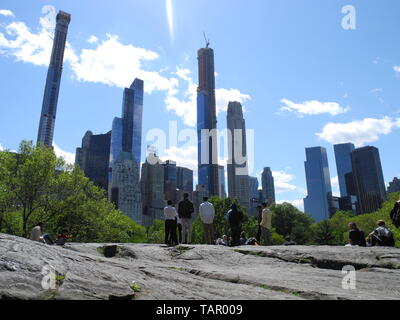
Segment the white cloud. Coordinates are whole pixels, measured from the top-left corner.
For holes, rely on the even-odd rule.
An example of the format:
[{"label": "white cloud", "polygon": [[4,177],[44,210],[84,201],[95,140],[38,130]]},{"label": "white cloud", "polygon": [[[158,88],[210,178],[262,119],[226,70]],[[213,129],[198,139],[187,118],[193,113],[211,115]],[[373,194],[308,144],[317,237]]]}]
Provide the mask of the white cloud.
[{"label": "white cloud", "polygon": [[167,90],[171,94],[176,92],[177,79],[164,77],[157,72],[144,70],[143,63],[147,61],[152,61],[158,59],[159,55],[155,52],[142,48],[136,47],[130,44],[126,45],[120,42],[117,35],[107,34],[107,38],[96,45],[96,49],[83,49],[77,61],[71,64],[71,66],[78,80],[82,81],[103,83],[111,86],[124,87],[128,87],[132,82],[134,78],[140,78],[145,82],[144,91],[150,94],[156,90]]},{"label": "white cloud", "polygon": [[399,65],[395,65],[394,67],[393,65],[393,69],[396,73],[400,73],[400,66]]},{"label": "white cloud", "polygon": [[4,16],[8,16],[13,17],[15,16],[13,12],[9,10],[5,9],[0,9],[0,15]]},{"label": "white cloud", "polygon": [[340,196],[339,185],[339,180],[337,175],[336,177],[332,178],[331,181],[332,192],[333,196]]},{"label": "white cloud", "polygon": [[[46,66],[49,64],[52,47],[54,29],[55,13],[54,7],[50,6],[43,6],[42,13],[46,15],[39,19],[40,29],[36,34],[30,30],[24,22],[14,22],[4,25],[5,34],[0,32],[0,45],[1,53],[10,56],[14,56],[19,61],[30,63],[40,66]],[[66,46],[65,57],[65,61],[75,61],[77,58],[68,42]]]},{"label": "white cloud", "polygon": [[[177,81],[174,77],[170,79],[162,76],[157,72],[143,70],[143,62],[157,60],[160,56],[153,51],[121,43],[117,35],[107,35],[105,40],[98,42],[98,38],[93,35],[88,40],[93,44],[98,44],[94,49],[83,49],[80,54],[76,54],[69,43],[66,44],[65,59],[71,66],[76,78],[81,81],[104,83],[111,86],[126,87],[130,85],[135,77],[145,80],[145,91],[150,94],[155,90],[167,90],[174,94]],[[36,32],[32,32],[24,22],[13,22],[4,26],[6,33],[0,33],[0,48],[4,54],[15,57],[19,61],[27,62],[40,66],[48,66],[52,48],[55,23],[55,8],[51,6],[44,6],[42,10],[44,16],[39,19],[40,29]]]},{"label": "white cloud", "polygon": [[358,147],[362,146],[368,143],[378,140],[380,136],[390,134],[394,128],[400,128],[400,118],[396,119],[393,119],[389,117],[385,117],[381,119],[368,118],[347,123],[329,123],[325,125],[321,132],[315,134],[320,138],[332,144],[352,142]]},{"label": "white cloud", "polygon": [[295,176],[283,170],[279,171],[272,171],[272,174],[274,178],[275,193],[279,194],[295,190],[296,186],[289,183],[295,179]]},{"label": "white cloud", "polygon": [[1,143],[0,144],[0,151],[1,151],[5,150]]},{"label": "white cloud", "polygon": [[194,171],[197,171],[197,147],[193,146],[191,146],[184,148],[172,147],[170,148],[165,150],[165,151],[160,157],[163,161],[170,160],[175,161],[177,165],[183,167],[188,168]]},{"label": "white cloud", "polygon": [[302,117],[305,115],[313,115],[324,114],[326,113],[334,116],[348,112],[351,109],[348,107],[341,107],[338,103],[334,102],[322,102],[314,100],[308,101],[301,103],[296,103],[291,101],[287,99],[282,99],[281,102],[285,104],[280,108],[281,113],[286,111],[288,112],[295,113],[298,117]]},{"label": "white cloud", "polygon": [[92,43],[96,43],[98,42],[98,38],[96,36],[92,35],[91,35],[88,40],[89,43],[94,44]]},{"label": "white cloud", "polygon": [[53,143],[53,145],[54,151],[57,157],[63,157],[66,162],[66,163],[70,164],[74,164],[75,162],[75,154],[73,153],[68,152],[64,151],[57,146],[56,143]]},{"label": "white cloud", "polygon": [[304,204],[303,199],[298,199],[296,200],[277,200],[276,203],[278,204],[289,203],[291,204],[298,209],[303,212],[304,212]]},{"label": "white cloud", "polygon": [[[183,79],[185,87],[183,98],[178,97],[176,92],[167,96],[165,100],[167,110],[174,111],[178,116],[183,118],[185,124],[192,127],[196,125],[197,109],[197,86],[194,82],[191,76],[192,73],[189,69],[177,67],[177,71],[175,73],[180,80],[180,85]],[[217,117],[220,112],[226,112],[229,101],[236,101],[243,103],[252,99],[249,95],[241,93],[238,89],[230,89],[220,88],[215,90],[216,100],[216,109]]]}]

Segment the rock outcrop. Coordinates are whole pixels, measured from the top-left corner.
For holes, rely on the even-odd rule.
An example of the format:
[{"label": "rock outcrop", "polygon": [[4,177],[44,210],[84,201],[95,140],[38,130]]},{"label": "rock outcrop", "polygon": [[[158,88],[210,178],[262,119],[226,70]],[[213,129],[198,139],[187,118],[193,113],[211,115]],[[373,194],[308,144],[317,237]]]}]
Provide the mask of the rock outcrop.
[{"label": "rock outcrop", "polygon": [[[256,300],[289,299],[400,299],[400,249],[390,248],[327,247],[320,246],[266,247],[245,246],[234,248],[214,246],[183,245],[173,248],[160,245],[138,244],[85,244],[71,243],[62,247],[45,245],[5,234],[0,234],[0,299],[94,299],[98,300],[119,299],[161,299],[165,300],[200,299]],[[356,270],[356,290],[347,290],[342,287],[343,276],[342,267],[352,265]]]}]

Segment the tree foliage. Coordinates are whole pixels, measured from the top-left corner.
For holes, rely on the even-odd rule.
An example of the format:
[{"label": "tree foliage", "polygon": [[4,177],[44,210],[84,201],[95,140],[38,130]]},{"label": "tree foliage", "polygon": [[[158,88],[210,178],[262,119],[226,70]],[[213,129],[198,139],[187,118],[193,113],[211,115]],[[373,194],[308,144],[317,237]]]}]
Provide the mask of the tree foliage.
[{"label": "tree foliage", "polygon": [[93,184],[78,167],[67,165],[64,160],[56,157],[53,150],[47,147],[35,146],[30,142],[22,142],[17,154],[6,151],[0,151],[0,231],[6,232],[27,237],[32,227],[40,221],[46,225],[46,232],[55,235],[62,229],[68,229],[72,237],[72,241],[83,242],[143,242],[146,237],[145,228],[137,224],[117,210],[107,199],[104,191]]}]

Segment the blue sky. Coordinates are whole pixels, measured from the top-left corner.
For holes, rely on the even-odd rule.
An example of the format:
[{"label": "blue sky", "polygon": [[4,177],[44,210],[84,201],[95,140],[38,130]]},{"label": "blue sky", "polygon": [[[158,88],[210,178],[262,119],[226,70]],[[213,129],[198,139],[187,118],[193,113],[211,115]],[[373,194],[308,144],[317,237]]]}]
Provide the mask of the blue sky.
[{"label": "blue sky", "polygon": [[[181,0],[49,1],[1,0],[0,5],[0,144],[2,148],[17,149],[21,140],[36,140],[44,87],[51,46],[56,11],[63,10],[72,14],[59,101],[54,140],[57,152],[71,159],[85,132],[104,133],[110,130],[113,117],[120,116],[123,90],[137,77],[145,80],[143,139],[143,158],[146,150],[146,134],[152,129],[168,130],[170,121],[177,121],[179,130],[193,127],[195,120],[195,92],[197,80],[197,50],[204,45],[203,30],[207,33],[215,52],[218,122],[220,130],[226,126],[226,106],[231,99],[243,102],[247,128],[255,130],[254,175],[258,175],[264,166],[270,166],[274,172],[278,199],[290,201],[301,207],[306,188],[304,171],[305,147],[322,146],[327,147],[334,192],[338,191],[335,180],[337,176],[332,143],[352,142],[359,146],[373,145],[379,148],[386,182],[400,175],[399,152],[400,116],[400,43],[397,39],[400,26],[400,2],[393,0],[380,1],[366,0],[327,1],[305,0],[201,0]],[[196,146],[168,145],[164,157],[177,159],[179,165],[196,168]],[[356,11],[356,30],[345,30],[342,26],[344,5],[352,5]],[[171,15],[167,14],[167,2],[171,4]]]}]

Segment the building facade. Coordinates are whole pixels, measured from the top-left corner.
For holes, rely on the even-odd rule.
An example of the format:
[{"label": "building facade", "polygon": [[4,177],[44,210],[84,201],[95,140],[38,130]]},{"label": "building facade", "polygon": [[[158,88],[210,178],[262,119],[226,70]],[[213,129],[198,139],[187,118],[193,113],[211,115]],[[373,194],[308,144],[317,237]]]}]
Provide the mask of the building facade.
[{"label": "building facade", "polygon": [[140,187],[138,183],[139,179],[139,170],[138,165],[131,152],[121,152],[119,156],[113,164],[113,170],[112,181],[110,182],[111,188],[111,192],[110,197],[112,202],[115,204],[116,208],[123,212],[127,216],[139,224],[143,224],[142,210],[141,193]]},{"label": "building facade", "polygon": [[261,178],[262,188],[262,196],[261,201],[263,202],[270,201],[274,204],[276,200],[275,197],[275,192],[274,179],[271,168],[266,166],[263,170]]},{"label": "building facade", "polygon": [[388,192],[388,194],[396,192],[400,192],[400,178],[399,180],[396,176],[389,184],[387,192]]},{"label": "building facade", "polygon": [[193,170],[191,170],[187,168],[181,167],[177,167],[177,188],[182,191],[191,194],[193,191]]},{"label": "building facade", "polygon": [[207,44],[206,48],[202,48],[198,52],[199,85],[197,91],[197,123],[198,145],[198,176],[199,184],[204,185],[209,194],[218,196],[219,190],[218,165],[218,146],[216,130],[217,126],[216,110],[215,87],[214,52]]},{"label": "building facade", "polygon": [[178,201],[177,196],[177,167],[175,162],[170,160],[168,160],[163,164],[164,168],[164,200],[171,200],[175,205]]},{"label": "building facade", "polygon": [[229,102],[227,114],[227,128],[232,138],[232,143],[228,143],[228,162],[227,166],[228,178],[228,189],[229,197],[233,199],[237,199],[242,206],[249,209],[249,182],[246,143],[246,128],[245,121],[243,117],[242,105],[238,102]]},{"label": "building facade", "polygon": [[143,163],[141,170],[141,180],[140,182],[142,198],[143,224],[147,227],[151,225],[154,219],[164,220],[163,210],[165,206],[164,195],[164,168],[158,156],[153,153],[149,153],[145,163]]},{"label": "building facade", "polygon": [[304,203],[305,213],[310,214],[313,219],[318,222],[328,219],[336,212],[335,206],[333,202],[330,175],[327,154],[326,149],[322,147],[314,147],[312,148],[306,148],[305,175],[306,173],[307,190],[308,194],[306,198],[304,198]]},{"label": "building facade", "polygon": [[344,144],[338,144],[334,145],[335,158],[338,176],[340,192],[340,197],[346,197],[350,195],[347,190],[345,175],[352,172],[352,168],[351,153],[355,148],[354,144],[350,143],[346,143]]},{"label": "building facade", "polygon": [[76,149],[75,160],[75,164],[80,166],[79,167],[83,170],[85,174],[93,183],[107,191],[108,191],[108,179],[109,163],[110,153],[111,135],[111,131],[106,134],[94,135],[91,131],[87,131],[82,140],[82,146]]},{"label": "building facade", "polygon": [[356,149],[351,153],[353,178],[356,197],[357,197],[357,213],[360,214],[373,212],[379,209],[384,201],[386,200],[386,191],[383,174],[380,158],[379,151],[376,147],[367,146],[365,147]]},{"label": "building facade", "polygon": [[58,100],[63,66],[64,54],[68,30],[69,24],[71,20],[71,15],[60,10],[56,18],[56,25],[50,62],[48,70],[44,94],[38,134],[37,143],[47,146],[52,146],[53,140],[56,117]]}]

